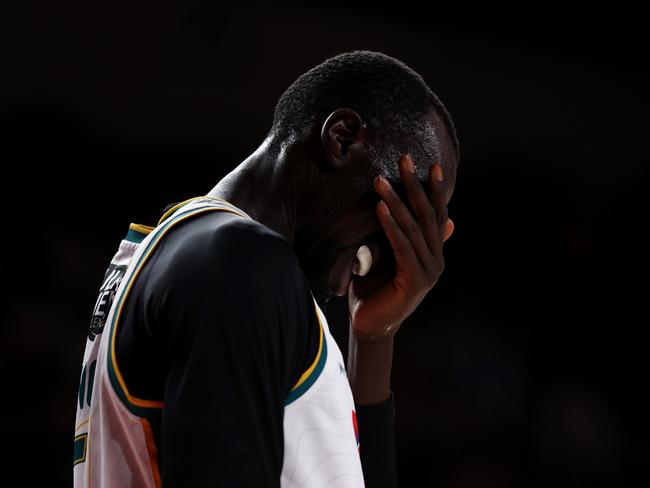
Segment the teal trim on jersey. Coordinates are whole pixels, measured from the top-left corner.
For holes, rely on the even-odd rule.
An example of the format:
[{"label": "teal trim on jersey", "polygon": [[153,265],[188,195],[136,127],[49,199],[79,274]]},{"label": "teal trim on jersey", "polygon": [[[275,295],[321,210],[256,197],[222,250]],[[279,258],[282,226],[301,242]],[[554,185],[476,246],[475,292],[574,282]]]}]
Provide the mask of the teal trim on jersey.
[{"label": "teal trim on jersey", "polygon": [[121,386],[113,361],[113,353],[112,349],[119,312],[124,303],[134,279],[164,235],[172,226],[193,216],[212,211],[223,211],[243,215],[230,209],[219,206],[207,206],[209,207],[196,208],[186,211],[166,220],[155,229],[156,233],[148,244],[134,268],[118,299],[111,323],[108,352],[108,376],[115,392],[120,400],[129,411],[138,417],[147,419],[152,423],[160,423],[162,415],[162,402],[157,400],[145,400],[133,397],[133,399],[146,404],[160,404],[148,406],[137,405],[129,400],[129,395]]},{"label": "teal trim on jersey", "polygon": [[86,454],[87,442],[88,433],[78,435],[74,439],[73,467],[74,466],[80,463],[85,462],[86,458]]},{"label": "teal trim on jersey", "polygon": [[285,407],[290,404],[302,396],[316,381],[324,368],[327,358],[327,339],[325,335],[325,331],[323,330],[323,335],[322,339],[323,341],[321,355],[314,369],[307,379],[297,388],[289,393],[284,403]]},{"label": "teal trim on jersey", "polygon": [[129,229],[128,233],[124,239],[130,242],[139,244],[143,241],[147,234],[142,233],[137,231],[133,229]]},{"label": "teal trim on jersey", "polygon": [[[155,423],[160,422],[161,418],[161,407],[157,406],[143,406],[137,405],[131,402],[120,384],[113,362],[112,346],[115,333],[118,314],[126,298],[131,284],[140,269],[146,262],[151,253],[168,230],[177,223],[191,216],[196,215],[210,211],[222,211],[227,210],[222,207],[213,206],[200,208],[189,210],[179,214],[172,219],[166,221],[156,229],[157,232],[149,242],[146,247],[123,289],[115,306],[115,312],[112,320],[110,332],[108,358],[108,368],[109,378],[115,392],[122,402],[130,412],[139,417],[147,419]],[[146,400],[142,402],[162,403],[158,401],[150,401]]]}]

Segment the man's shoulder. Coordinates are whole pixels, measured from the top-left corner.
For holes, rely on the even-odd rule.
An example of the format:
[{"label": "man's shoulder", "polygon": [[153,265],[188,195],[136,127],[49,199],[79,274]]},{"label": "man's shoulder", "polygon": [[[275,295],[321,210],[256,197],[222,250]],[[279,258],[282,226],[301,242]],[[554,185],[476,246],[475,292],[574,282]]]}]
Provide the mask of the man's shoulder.
[{"label": "man's shoulder", "polygon": [[[212,212],[198,218],[194,225],[205,237],[205,243],[213,254],[225,254],[251,257],[263,255],[274,255],[278,258],[288,258],[294,256],[293,247],[285,237],[261,223],[253,219],[245,218],[224,212]],[[204,223],[198,219],[206,219]],[[192,237],[190,232],[186,237]]]},{"label": "man's shoulder", "polygon": [[[257,221],[237,216],[216,215],[223,212],[210,212],[184,222],[167,235],[144,274],[143,296],[161,297],[168,308],[193,313],[199,310],[208,315],[212,309],[217,314],[235,314],[263,317],[272,316],[278,311],[300,306],[307,310],[312,304],[309,283],[301,268],[292,244],[281,235]],[[198,309],[187,304],[199,304]]]},{"label": "man's shoulder", "polygon": [[163,253],[168,255],[169,265],[177,270],[181,268],[194,273],[198,276],[208,273],[213,273],[217,268],[222,276],[234,273],[262,276],[266,274],[285,273],[300,266],[292,244],[283,236],[258,221],[229,213],[216,211],[203,214],[189,220],[169,235]]}]

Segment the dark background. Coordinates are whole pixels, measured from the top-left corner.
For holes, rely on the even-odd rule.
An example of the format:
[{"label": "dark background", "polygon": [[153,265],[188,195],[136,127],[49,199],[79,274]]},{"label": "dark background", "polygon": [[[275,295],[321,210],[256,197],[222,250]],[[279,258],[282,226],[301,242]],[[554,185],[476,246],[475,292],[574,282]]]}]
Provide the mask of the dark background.
[{"label": "dark background", "polygon": [[[497,487],[629,486],[643,474],[649,451],[644,431],[648,409],[644,303],[646,299],[644,181],[648,171],[649,70],[643,16],[625,9],[567,13],[566,8],[529,5],[523,10],[444,13],[409,4],[336,3],[217,6],[200,1],[78,5],[18,3],[1,16],[2,65],[1,106],[3,215],[0,362],[3,469],[1,484],[70,486],[75,397],[89,317],[104,270],[131,222],[156,223],[164,205],[204,193],[259,145],[268,129],[277,97],[298,75],[332,55],[355,49],[379,50],[405,61],[425,78],[450,110],[458,129],[462,155],[457,186],[449,210],[457,229],[445,247],[447,268],[441,280],[397,335],[393,382],[397,405],[397,444],[400,486]],[[331,311],[330,324],[338,337],[345,337],[345,309],[342,301]]]}]

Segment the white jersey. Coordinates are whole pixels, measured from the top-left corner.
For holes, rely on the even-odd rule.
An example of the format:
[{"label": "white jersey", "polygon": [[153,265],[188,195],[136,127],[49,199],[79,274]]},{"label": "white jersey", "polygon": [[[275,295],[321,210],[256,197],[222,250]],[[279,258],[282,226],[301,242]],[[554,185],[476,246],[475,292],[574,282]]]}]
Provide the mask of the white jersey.
[{"label": "white jersey", "polygon": [[[92,487],[160,486],[157,446],[148,419],[159,417],[164,407],[163,403],[135,398],[129,392],[116,362],[115,339],[123,303],[140,271],[165,235],[180,222],[206,212],[225,211],[250,219],[248,214],[226,201],[209,197],[199,197],[179,204],[166,213],[156,228],[133,224],[112,260],[103,281],[93,314],[85,352],[78,397],[74,445],[74,484],[75,488]],[[314,305],[320,325],[320,344],[316,358],[294,386],[285,402],[283,426],[284,436],[284,455],[280,482],[282,487],[348,488],[364,486],[359,450],[359,442],[354,403],[340,350],[329,330],[326,318],[314,298]]]}]

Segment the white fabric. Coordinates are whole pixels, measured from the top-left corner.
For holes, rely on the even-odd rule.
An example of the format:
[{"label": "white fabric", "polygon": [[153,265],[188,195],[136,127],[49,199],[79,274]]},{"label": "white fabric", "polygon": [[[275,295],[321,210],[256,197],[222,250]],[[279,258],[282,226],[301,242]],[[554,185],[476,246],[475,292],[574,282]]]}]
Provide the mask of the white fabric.
[{"label": "white fabric", "polygon": [[[110,306],[106,317],[105,330],[87,343],[84,358],[85,387],[77,404],[75,439],[88,435],[85,454],[74,467],[74,486],[95,488],[136,486],[149,487],[158,486],[158,469],[155,448],[147,420],[133,414],[120,399],[110,380],[108,364],[110,330],[117,303],[148,244],[163,231],[166,222],[170,222],[189,211],[199,211],[211,208],[235,212],[245,218],[251,218],[245,212],[224,201],[206,198],[193,201],[182,206],[138,244],[123,240],[111,262],[113,274],[108,270],[106,287],[113,287],[114,296],[102,288],[98,302],[100,308]],[[355,488],[364,486],[358,447],[354,404],[341,353],[329,330],[326,318],[314,299],[314,304],[322,326],[327,353],[322,370],[311,386],[299,397],[285,406],[284,421],[284,457],[281,479],[281,487],[336,488]],[[87,400],[93,362],[95,365],[92,398],[89,406]]]}]

